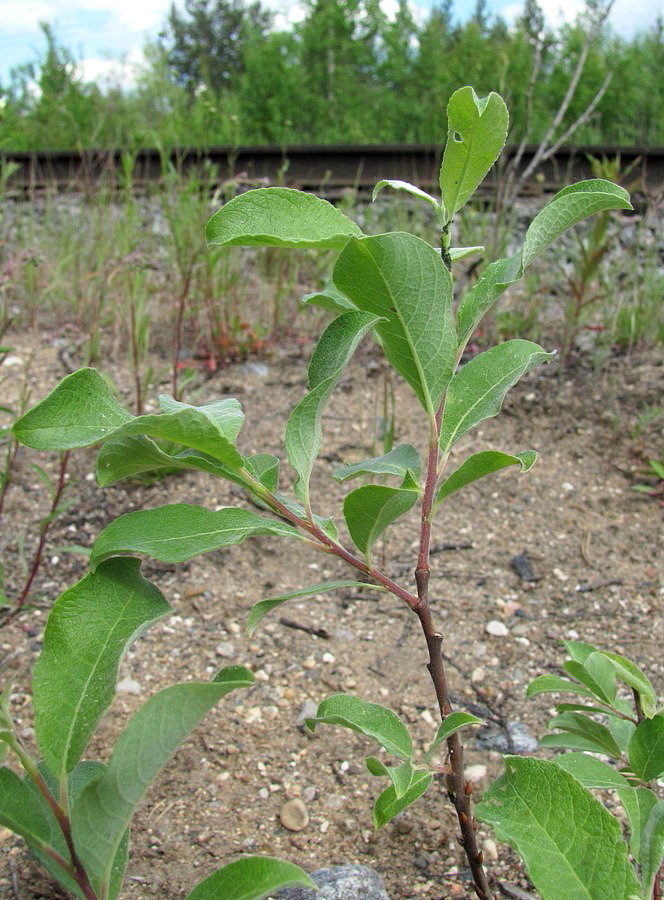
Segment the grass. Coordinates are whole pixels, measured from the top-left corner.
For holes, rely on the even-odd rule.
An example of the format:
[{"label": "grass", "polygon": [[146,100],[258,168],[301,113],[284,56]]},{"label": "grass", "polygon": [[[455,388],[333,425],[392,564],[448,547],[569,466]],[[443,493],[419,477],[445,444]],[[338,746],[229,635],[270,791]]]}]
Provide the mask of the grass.
[{"label": "grass", "polygon": [[[203,365],[212,371],[230,362],[265,353],[270,346],[307,325],[298,318],[301,295],[323,285],[329,265],[318,256],[238,249],[208,250],[201,237],[209,213],[223,203],[212,168],[184,180],[173,167],[164,170],[165,188],[137,195],[127,165],[118,190],[101,189],[68,196],[48,195],[5,203],[0,248],[0,328],[23,329],[65,339],[76,363],[97,365],[126,353],[134,379],[134,405],[139,412],[152,380],[170,378],[174,395],[182,396],[190,370]],[[636,220],[613,218],[607,226],[608,249],[584,286],[593,303],[569,305],[569,286],[583,274],[582,246],[592,239],[593,222],[566,242],[544,265],[532,270],[517,290],[508,293],[488,326],[487,338],[525,337],[563,348],[569,358],[583,345],[600,361],[615,349],[625,352],[664,342],[664,274],[659,257],[654,217],[646,215]],[[403,228],[428,235],[432,226],[427,210],[411,200],[384,194],[374,206],[358,205],[351,196],[343,201],[347,213],[357,219],[367,233]],[[481,244],[491,232],[492,212],[473,210],[458,219],[456,244]],[[484,263],[478,256],[462,262],[466,280],[476,279]],[[155,357],[164,371],[155,371]],[[232,195],[234,184],[223,188]]]}]

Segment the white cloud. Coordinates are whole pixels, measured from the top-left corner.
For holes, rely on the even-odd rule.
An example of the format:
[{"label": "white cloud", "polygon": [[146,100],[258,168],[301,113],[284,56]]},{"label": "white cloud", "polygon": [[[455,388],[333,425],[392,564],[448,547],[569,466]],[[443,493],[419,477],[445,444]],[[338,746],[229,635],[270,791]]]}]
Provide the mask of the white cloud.
[{"label": "white cloud", "polygon": [[143,50],[134,47],[122,60],[94,57],[86,58],[77,63],[77,71],[83,81],[95,83],[102,89],[116,87],[126,90],[134,87],[138,81],[140,72],[146,62]]},{"label": "white cloud", "polygon": [[24,0],[20,4],[13,0],[0,0],[0,22],[2,22],[2,31],[9,34],[17,34],[22,32],[34,30],[39,21],[51,21],[57,16],[58,10],[57,5],[49,0]]}]

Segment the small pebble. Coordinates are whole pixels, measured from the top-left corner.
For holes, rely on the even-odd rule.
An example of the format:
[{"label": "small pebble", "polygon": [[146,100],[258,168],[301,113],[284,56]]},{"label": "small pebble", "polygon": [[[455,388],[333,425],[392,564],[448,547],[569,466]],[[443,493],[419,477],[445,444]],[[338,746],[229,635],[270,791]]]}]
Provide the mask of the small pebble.
[{"label": "small pebble", "polygon": [[142,692],[142,688],[140,684],[129,676],[127,676],[116,684],[116,691],[119,693],[138,695]]},{"label": "small pebble", "polygon": [[229,642],[221,642],[216,646],[215,651],[217,655],[223,658],[232,658],[236,655],[234,645]]},{"label": "small pebble", "polygon": [[309,814],[305,804],[299,797],[286,802],[282,807],[279,814],[279,818],[281,823],[288,831],[299,832],[305,829],[309,823]]},{"label": "small pebble", "polygon": [[498,849],[495,841],[490,838],[486,838],[482,843],[482,848],[484,856],[487,861],[498,861]]},{"label": "small pebble", "polygon": [[464,771],[465,778],[473,782],[478,782],[487,776],[487,766],[481,764],[477,764],[466,767]]},{"label": "small pebble", "polygon": [[503,637],[508,635],[509,631],[505,624],[497,620],[491,620],[486,624],[485,630],[489,635]]}]

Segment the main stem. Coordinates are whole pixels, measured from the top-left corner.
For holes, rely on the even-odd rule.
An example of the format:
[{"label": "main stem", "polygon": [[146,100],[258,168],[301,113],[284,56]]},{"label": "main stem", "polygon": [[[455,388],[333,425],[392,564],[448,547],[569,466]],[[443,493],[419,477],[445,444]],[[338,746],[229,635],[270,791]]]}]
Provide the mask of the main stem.
[{"label": "main stem", "polygon": [[[413,609],[419,619],[426,640],[429,656],[428,669],[434,686],[442,721],[452,712],[442,652],[443,635],[435,630],[432,619],[429,599],[431,520],[438,470],[438,444],[442,407],[442,403],[431,431],[426,480],[422,502],[420,545],[415,575],[419,603]],[[461,833],[461,843],[466,854],[473,879],[475,892],[480,900],[494,900],[483,866],[483,855],[477,844],[477,823],[472,814],[470,802],[473,784],[465,779],[462,745],[457,731],[447,739],[450,773],[445,777],[448,796],[456,811]]]}]

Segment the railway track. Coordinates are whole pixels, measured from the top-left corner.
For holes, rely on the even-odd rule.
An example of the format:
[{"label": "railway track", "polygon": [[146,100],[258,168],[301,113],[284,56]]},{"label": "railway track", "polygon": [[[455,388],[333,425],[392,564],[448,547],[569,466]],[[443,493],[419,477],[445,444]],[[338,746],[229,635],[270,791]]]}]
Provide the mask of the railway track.
[{"label": "railway track", "polygon": [[[94,150],[32,153],[31,152],[0,152],[9,190],[17,195],[48,190],[88,192],[95,193],[101,189],[119,190],[126,181],[126,172],[130,170],[132,189],[139,191],[166,181],[167,172],[174,170],[184,178],[194,176],[212,188],[225,185],[238,190],[253,186],[281,184],[317,193],[330,199],[338,199],[351,189],[366,197],[380,178],[408,180],[424,189],[436,191],[442,148],[431,145],[318,145],[281,148],[268,146],[216,147],[204,151],[176,149],[167,154],[151,149],[141,150],[130,159],[120,151]],[[563,147],[550,159],[541,165],[524,187],[524,193],[550,193],[570,182],[592,177],[588,155],[613,159],[619,156],[621,171],[630,168],[629,183],[653,190],[664,185],[664,148],[601,146]],[[485,181],[484,190],[491,191],[501,173],[495,167]],[[536,148],[528,147],[520,162],[523,169],[531,161]],[[504,165],[515,152],[509,147],[502,159]]]}]

